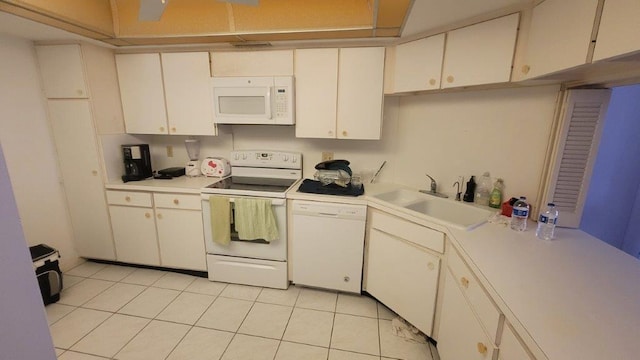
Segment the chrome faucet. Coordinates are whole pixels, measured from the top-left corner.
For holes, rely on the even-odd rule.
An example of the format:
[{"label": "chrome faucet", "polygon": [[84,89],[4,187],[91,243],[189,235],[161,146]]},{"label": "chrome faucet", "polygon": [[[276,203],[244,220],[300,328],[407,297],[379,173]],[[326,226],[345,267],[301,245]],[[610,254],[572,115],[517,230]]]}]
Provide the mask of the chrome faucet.
[{"label": "chrome faucet", "polygon": [[461,201],[461,187],[464,182],[464,178],[462,176],[462,179],[455,182],[454,182],[452,186],[456,187],[456,195],[455,200],[457,201]]},{"label": "chrome faucet", "polygon": [[420,190],[420,192],[435,196],[444,198],[448,198],[448,195],[443,194],[437,192],[437,184],[434,178],[427,174],[425,174],[430,180],[430,190]]}]

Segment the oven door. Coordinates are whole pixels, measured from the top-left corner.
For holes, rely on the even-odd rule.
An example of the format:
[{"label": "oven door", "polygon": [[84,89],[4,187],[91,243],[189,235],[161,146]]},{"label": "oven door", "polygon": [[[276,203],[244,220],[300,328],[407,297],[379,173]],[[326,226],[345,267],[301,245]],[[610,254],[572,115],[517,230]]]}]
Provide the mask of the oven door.
[{"label": "oven door", "polygon": [[[206,250],[208,254],[232,256],[267,260],[286,261],[287,255],[287,243],[286,200],[277,198],[270,199],[272,203],[272,208],[278,229],[279,239],[270,242],[266,242],[262,240],[251,241],[239,240],[233,226],[233,219],[230,219],[231,233],[231,240],[230,244],[226,246],[213,242],[211,223],[211,213],[209,203],[209,194],[202,194],[202,210]],[[234,202],[234,197],[229,197],[232,207]]]}]

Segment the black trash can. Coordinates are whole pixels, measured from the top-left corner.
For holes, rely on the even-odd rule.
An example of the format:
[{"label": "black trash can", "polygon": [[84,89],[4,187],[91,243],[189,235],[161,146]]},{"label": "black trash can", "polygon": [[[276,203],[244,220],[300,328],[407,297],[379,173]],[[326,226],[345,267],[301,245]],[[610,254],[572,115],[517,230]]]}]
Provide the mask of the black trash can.
[{"label": "black trash can", "polygon": [[33,264],[39,285],[44,304],[46,305],[57,302],[60,298],[60,293],[63,287],[62,274],[59,267],[59,251],[44,244],[29,247]]}]

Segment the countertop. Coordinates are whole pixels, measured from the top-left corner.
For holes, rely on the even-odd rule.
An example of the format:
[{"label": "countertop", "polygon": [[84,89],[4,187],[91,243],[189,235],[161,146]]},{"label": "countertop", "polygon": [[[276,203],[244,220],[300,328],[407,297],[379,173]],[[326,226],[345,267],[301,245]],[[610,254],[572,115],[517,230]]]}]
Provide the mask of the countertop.
[{"label": "countertop", "polygon": [[138,181],[132,181],[124,183],[120,180],[110,182],[105,185],[106,190],[150,191],[155,192],[168,192],[175,193],[196,194],[200,194],[200,189],[221,180],[221,178],[215,177],[207,177],[203,176],[193,177],[182,176],[171,179],[149,179]]},{"label": "countertop", "polygon": [[637,344],[640,327],[640,261],[580,230],[557,228],[554,241],[542,241],[535,237],[536,222],[529,221],[526,231],[519,233],[511,230],[505,225],[486,223],[470,231],[461,230],[433,220],[416,212],[378,200],[371,195],[406,187],[393,184],[365,184],[365,194],[356,198],[340,196],[305,194],[291,191],[286,198],[345,203],[363,203],[446,233],[512,325],[539,359],[562,360],[577,359],[584,360],[621,359],[640,359],[640,349]]},{"label": "countertop", "polygon": [[[637,344],[640,327],[640,261],[617,249],[579,230],[557,228],[554,241],[542,241],[535,237],[535,223],[530,221],[525,232],[517,233],[502,225],[486,223],[470,231],[461,230],[409,210],[376,199],[373,195],[402,188],[416,190],[404,186],[393,184],[365,184],[365,194],[357,197],[311,194],[297,192],[297,183],[287,194],[287,199],[353,204],[365,204],[446,233],[511,324],[539,359],[562,360],[574,359],[587,360],[618,359],[623,360],[640,358],[640,349]],[[189,178],[185,176],[170,180],[148,180],[124,183],[108,183],[106,189],[188,193],[198,194],[200,188],[220,180],[216,178],[197,177]]]}]

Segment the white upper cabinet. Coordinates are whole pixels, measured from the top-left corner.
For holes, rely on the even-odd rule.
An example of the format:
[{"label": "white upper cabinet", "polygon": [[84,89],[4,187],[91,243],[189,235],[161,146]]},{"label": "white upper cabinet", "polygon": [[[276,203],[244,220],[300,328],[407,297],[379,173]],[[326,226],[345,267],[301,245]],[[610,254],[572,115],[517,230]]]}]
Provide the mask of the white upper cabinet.
[{"label": "white upper cabinet", "polygon": [[199,53],[135,54],[116,54],[116,60],[126,129],[127,133],[144,134],[212,135],[216,135],[211,105],[209,59],[208,52]]},{"label": "white upper cabinet", "polygon": [[368,48],[346,48],[340,49],[339,62],[338,86],[337,123],[337,138],[346,139],[381,139],[383,93],[384,63],[385,48],[381,47],[370,47]]},{"label": "white upper cabinet", "polygon": [[293,61],[293,50],[276,50],[274,51],[247,51],[225,52],[211,52],[211,56],[212,60],[211,69],[212,76],[289,76],[293,75],[294,68]]},{"label": "white upper cabinet", "polygon": [[167,113],[169,125],[168,129],[169,134],[180,135],[216,135],[216,130],[213,119],[210,72],[209,63],[209,54],[205,52],[194,52],[190,53],[161,53]]},{"label": "white upper cabinet", "polygon": [[167,134],[167,116],[164,97],[164,89],[160,59],[160,53],[152,54],[116,54],[116,60],[125,124],[127,133],[150,134]]},{"label": "white upper cabinet", "polygon": [[598,0],[546,0],[535,7],[533,10],[527,43],[524,64],[519,70],[525,78],[532,78],[575,67],[587,63],[589,54],[598,4]]},{"label": "white upper cabinet", "polygon": [[83,63],[80,45],[38,45],[36,48],[45,95],[48,99],[77,98],[88,98],[89,94],[85,80]]},{"label": "white upper cabinet", "polygon": [[369,48],[313,49],[295,50],[296,103],[296,136],[314,138],[365,139],[381,139],[384,64],[384,47],[371,47]]},{"label": "white upper cabinet", "polygon": [[75,248],[80,256],[97,259],[116,260],[105,196],[101,162],[90,107],[89,100],[48,100],[49,116],[59,164],[73,229]]},{"label": "white upper cabinet", "polygon": [[445,34],[440,34],[433,36],[401,44],[395,47],[395,63],[393,68],[387,71],[393,71],[393,93],[439,89],[441,80],[442,64],[444,53]]},{"label": "white upper cabinet", "polygon": [[637,51],[640,51],[640,16],[640,1],[636,0],[607,0],[604,4],[593,59],[593,61],[604,59]]},{"label": "white upper cabinet", "polygon": [[337,112],[338,70],[338,49],[312,49],[296,50],[295,56],[296,120],[295,130],[296,137],[311,138],[335,138],[336,116]]},{"label": "white upper cabinet", "polygon": [[519,13],[506,16],[448,32],[447,37],[442,77],[442,88],[448,88],[475,85],[508,82],[510,78],[519,19]]}]

